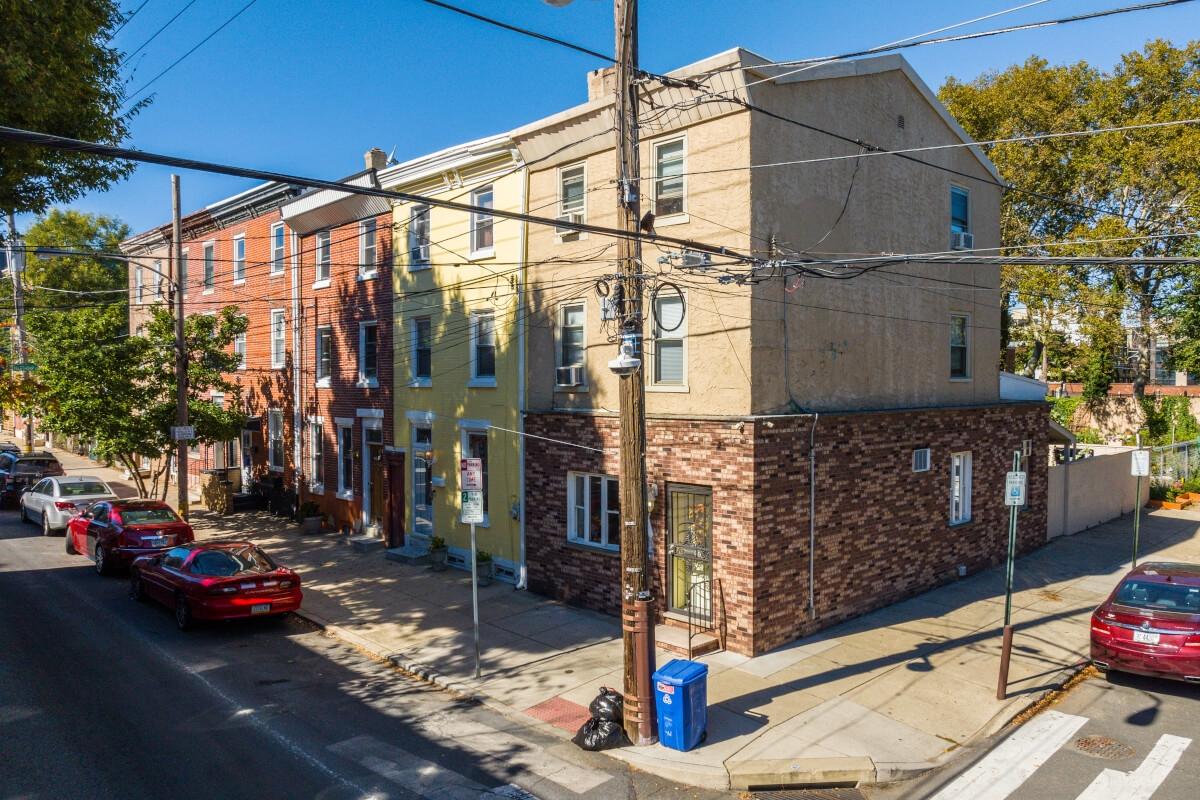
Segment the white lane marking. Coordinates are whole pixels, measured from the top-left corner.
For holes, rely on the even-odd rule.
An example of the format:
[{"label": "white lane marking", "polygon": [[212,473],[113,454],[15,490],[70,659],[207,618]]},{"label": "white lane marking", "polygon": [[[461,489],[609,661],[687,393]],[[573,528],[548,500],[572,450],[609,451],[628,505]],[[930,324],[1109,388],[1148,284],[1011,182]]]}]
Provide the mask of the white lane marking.
[{"label": "white lane marking", "polygon": [[1087,718],[1047,710],[1016,731],[978,763],[941,790],[930,800],[1003,800],[1022,784],[1087,722]]},{"label": "white lane marking", "polygon": [[1152,751],[1138,767],[1131,772],[1106,769],[1078,796],[1077,800],[1149,800],[1171,771],[1191,742],[1191,739],[1167,734],[1161,736]]}]

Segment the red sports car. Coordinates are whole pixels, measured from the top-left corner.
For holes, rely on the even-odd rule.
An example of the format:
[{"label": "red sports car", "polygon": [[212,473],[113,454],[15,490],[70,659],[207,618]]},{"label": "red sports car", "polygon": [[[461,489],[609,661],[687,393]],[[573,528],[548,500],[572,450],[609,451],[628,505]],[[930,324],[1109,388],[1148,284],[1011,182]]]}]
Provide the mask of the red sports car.
[{"label": "red sports car", "polygon": [[1143,564],[1128,573],[1105,602],[1094,613],[1091,620],[1091,660],[1102,671],[1113,670],[1200,683],[1200,565],[1152,562]]},{"label": "red sports car", "polygon": [[108,574],[117,565],[128,565],[139,556],[158,553],[174,545],[192,542],[195,538],[191,526],[180,518],[172,508],[160,501],[139,499],[98,501],[68,522],[65,547],[67,553],[88,555],[93,558],[97,572],[102,575]]},{"label": "red sports car", "polygon": [[285,613],[299,608],[302,600],[301,581],[294,571],[277,565],[260,549],[249,542],[222,542],[218,543],[195,543],[174,547],[162,554],[139,557],[132,565],[130,572],[130,596],[139,601],[149,597],[174,608],[177,626],[182,630],[189,628],[195,620],[218,620]]}]

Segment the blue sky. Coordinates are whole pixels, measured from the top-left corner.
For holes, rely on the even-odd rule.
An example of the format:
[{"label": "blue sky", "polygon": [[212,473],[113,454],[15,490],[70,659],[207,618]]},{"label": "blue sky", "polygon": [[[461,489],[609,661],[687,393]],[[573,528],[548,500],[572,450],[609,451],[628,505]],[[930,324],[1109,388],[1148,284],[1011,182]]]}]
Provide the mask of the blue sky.
[{"label": "blue sky", "polygon": [[[402,160],[522,124],[586,100],[585,71],[604,65],[593,58],[485,25],[414,0],[260,0],[152,87],[156,101],[133,122],[133,146],[148,150],[332,179],[362,169],[362,152],[378,145]],[[858,0],[641,0],[641,65],[662,72],[740,44],[772,59],[804,58],[870,47],[1021,4],[1023,0]],[[1159,36],[1183,45],[1189,32],[1200,37],[1200,3],[964,43],[945,44],[904,51],[919,73],[936,90],[949,74],[968,79],[1038,54],[1057,64],[1083,59],[1102,68],[1113,65],[1119,55]],[[612,0],[578,0],[562,9],[537,0],[453,0],[456,4],[608,53],[612,50]],[[136,232],[170,219],[169,170],[145,164],[127,181],[74,202],[72,208],[122,217]],[[131,61],[130,90],[142,85],[241,8],[247,0],[199,0]],[[1063,16],[1128,4],[1135,0],[1054,0],[963,29],[967,31]],[[185,171],[181,184],[185,212],[247,188],[252,182]],[[132,52],[188,1],[151,0],[114,41]],[[125,8],[134,9],[142,0],[122,0]]]}]

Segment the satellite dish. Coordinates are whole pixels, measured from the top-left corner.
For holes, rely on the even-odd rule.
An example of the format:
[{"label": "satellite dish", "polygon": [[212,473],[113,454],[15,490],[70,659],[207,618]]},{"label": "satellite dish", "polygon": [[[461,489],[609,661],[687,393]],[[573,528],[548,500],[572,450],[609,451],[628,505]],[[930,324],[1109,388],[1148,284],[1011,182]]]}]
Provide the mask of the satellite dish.
[{"label": "satellite dish", "polygon": [[389,152],[386,164],[391,165],[397,163],[394,157],[398,145],[392,147],[390,154]]}]

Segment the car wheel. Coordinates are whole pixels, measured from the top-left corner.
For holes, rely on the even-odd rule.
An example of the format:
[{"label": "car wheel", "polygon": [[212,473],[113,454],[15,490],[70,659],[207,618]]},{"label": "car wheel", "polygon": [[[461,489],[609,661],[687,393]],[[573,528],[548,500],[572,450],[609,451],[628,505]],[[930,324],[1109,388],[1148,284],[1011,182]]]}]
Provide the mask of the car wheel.
[{"label": "car wheel", "polygon": [[52,536],[53,532],[50,526],[48,517],[43,511],[42,518],[42,535],[46,537]]},{"label": "car wheel", "polygon": [[68,529],[65,536],[65,550],[68,555],[76,555],[77,551],[74,546],[73,537]]},{"label": "car wheel", "polygon": [[143,602],[146,598],[144,586],[138,570],[135,569],[131,571],[130,577],[129,594],[130,598],[138,602]]},{"label": "car wheel", "polygon": [[185,631],[191,628],[193,624],[193,618],[185,596],[181,593],[177,593],[175,600],[175,619],[177,626],[181,631]]},{"label": "car wheel", "polygon": [[97,574],[104,576],[110,573],[110,567],[105,549],[101,543],[97,542],[94,553],[94,563]]}]

